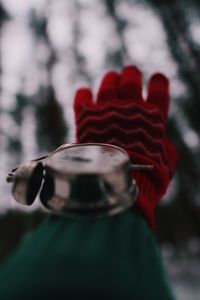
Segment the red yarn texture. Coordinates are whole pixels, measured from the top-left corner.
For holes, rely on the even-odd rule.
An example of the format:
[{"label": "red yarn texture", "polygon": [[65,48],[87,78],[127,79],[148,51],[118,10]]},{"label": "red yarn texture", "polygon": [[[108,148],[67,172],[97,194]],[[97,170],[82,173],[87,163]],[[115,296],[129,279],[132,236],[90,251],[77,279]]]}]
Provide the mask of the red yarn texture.
[{"label": "red yarn texture", "polygon": [[127,151],[131,159],[132,163],[140,164],[151,164],[155,167],[153,171],[134,171],[133,175],[139,188],[139,196],[137,202],[137,207],[145,216],[151,228],[155,230],[155,225],[154,210],[157,204],[165,193],[171,178],[174,173],[177,160],[177,153],[173,145],[166,136],[165,130],[165,126],[168,113],[169,101],[169,83],[167,78],[161,73],[156,73],[150,78],[148,86],[148,95],[145,101],[142,96],[142,79],[141,72],[134,66],[127,66],[120,74],[113,71],[108,72],[103,79],[97,96],[97,100],[93,102],[93,98],[91,90],[87,88],[82,88],[77,91],[74,104],[75,116],[76,124],[77,142],[81,143],[98,142],[113,144],[123,148]]}]

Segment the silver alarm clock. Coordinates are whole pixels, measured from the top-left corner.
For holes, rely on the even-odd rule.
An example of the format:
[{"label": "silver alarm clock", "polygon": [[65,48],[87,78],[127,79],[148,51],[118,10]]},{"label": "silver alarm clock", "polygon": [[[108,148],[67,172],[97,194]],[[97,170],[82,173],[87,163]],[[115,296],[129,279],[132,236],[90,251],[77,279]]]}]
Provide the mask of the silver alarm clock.
[{"label": "silver alarm clock", "polygon": [[64,144],[48,155],[20,165],[8,174],[7,181],[13,183],[12,189],[12,193],[17,202],[29,205],[31,205],[40,191],[40,199],[44,207],[57,214],[75,217],[98,217],[108,215],[112,215],[123,211],[133,205],[137,198],[139,191],[133,176],[133,169],[143,169],[150,170],[154,167],[147,165],[132,165],[129,157],[126,151],[119,147],[113,145],[100,143],[87,143],[83,144]]}]

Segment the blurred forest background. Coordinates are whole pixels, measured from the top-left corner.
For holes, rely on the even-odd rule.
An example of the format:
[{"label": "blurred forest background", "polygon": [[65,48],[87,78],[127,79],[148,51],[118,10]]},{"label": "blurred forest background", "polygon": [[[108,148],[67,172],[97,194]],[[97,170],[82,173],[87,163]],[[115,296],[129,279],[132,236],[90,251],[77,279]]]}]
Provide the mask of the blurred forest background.
[{"label": "blurred forest background", "polygon": [[1,260],[15,249],[19,242],[38,226],[45,216],[38,202],[29,209],[15,203],[10,194],[10,188],[5,181],[6,174],[19,163],[47,153],[61,144],[74,141],[73,97],[77,88],[83,85],[88,85],[96,92],[102,75],[109,69],[120,70],[124,65],[135,64],[142,70],[145,84],[152,73],[158,71],[163,72],[170,78],[172,99],[168,129],[169,134],[179,150],[180,160],[177,173],[167,193],[157,211],[158,229],[157,236],[177,299],[200,299],[199,281],[200,277],[200,111],[200,2],[196,0],[140,0],[76,0],[72,1],[58,0],[1,0],[0,5],[0,149],[0,256]]}]

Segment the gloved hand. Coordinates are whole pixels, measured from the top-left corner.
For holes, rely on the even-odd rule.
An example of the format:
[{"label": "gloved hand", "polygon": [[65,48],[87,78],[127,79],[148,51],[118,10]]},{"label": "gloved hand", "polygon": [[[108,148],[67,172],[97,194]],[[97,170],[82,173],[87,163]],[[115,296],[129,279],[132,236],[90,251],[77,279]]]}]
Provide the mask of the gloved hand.
[{"label": "gloved hand", "polygon": [[145,101],[142,95],[142,79],[141,72],[134,66],[128,66],[119,74],[113,71],[108,72],[103,79],[97,97],[97,101],[94,102],[91,90],[87,88],[82,88],[77,91],[74,104],[76,126],[77,142],[82,143],[96,142],[101,143],[109,143],[121,147],[126,150],[131,159],[132,163],[139,164],[152,164],[155,170],[149,171],[134,171],[133,175],[139,188],[139,196],[137,200],[137,207],[145,216],[151,228],[155,230],[154,210],[157,204],[166,191],[171,178],[174,173],[177,160],[177,153],[173,145],[166,136],[165,128],[169,105],[169,84],[168,80],[163,74],[159,73],[154,74],[151,78],[148,85],[148,95]]}]

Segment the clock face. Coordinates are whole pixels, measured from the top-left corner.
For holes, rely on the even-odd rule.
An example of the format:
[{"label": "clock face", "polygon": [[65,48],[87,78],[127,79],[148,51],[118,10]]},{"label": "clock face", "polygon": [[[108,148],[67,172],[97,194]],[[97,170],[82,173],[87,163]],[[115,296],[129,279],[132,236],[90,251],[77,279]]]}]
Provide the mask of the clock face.
[{"label": "clock face", "polygon": [[68,173],[68,172],[73,173],[105,173],[111,171],[116,168],[129,161],[128,154],[123,150],[117,147],[111,145],[103,144],[74,144],[58,151],[51,155],[47,160],[47,165],[51,166],[52,168],[61,172]]}]

